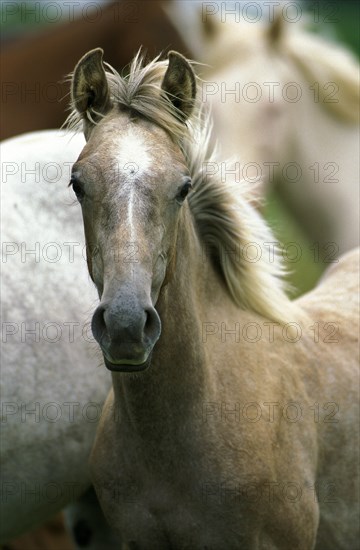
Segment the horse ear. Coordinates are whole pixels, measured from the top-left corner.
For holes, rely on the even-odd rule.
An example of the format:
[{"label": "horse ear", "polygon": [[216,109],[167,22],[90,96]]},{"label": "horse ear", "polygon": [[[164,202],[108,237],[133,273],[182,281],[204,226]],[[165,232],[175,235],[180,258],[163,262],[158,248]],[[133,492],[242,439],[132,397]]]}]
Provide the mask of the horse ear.
[{"label": "horse ear", "polygon": [[111,104],[109,88],[102,60],[104,52],[100,47],[90,51],[83,56],[77,64],[73,74],[71,88],[72,103],[75,108],[82,116],[86,120],[95,121],[99,114],[103,115],[111,108]]},{"label": "horse ear", "polygon": [[[203,38],[208,42],[213,41],[220,35],[224,27],[223,23],[219,17],[214,13],[203,13],[202,9],[199,14],[200,20],[200,27]],[[226,24],[225,26],[225,33],[226,31]]]},{"label": "horse ear", "polygon": [[214,39],[218,33],[219,29],[219,25],[217,20],[214,20],[214,18],[210,16],[203,17],[203,14],[201,14],[201,27],[203,35],[204,35],[205,39],[210,40]]},{"label": "horse ear", "polygon": [[275,13],[273,20],[267,30],[267,34],[270,45],[276,45],[279,41],[284,31],[284,21],[281,13],[278,9]]},{"label": "horse ear", "polygon": [[169,64],[162,83],[161,87],[171,102],[181,114],[184,121],[189,117],[193,109],[195,97],[196,97],[196,81],[194,71],[186,59],[180,54],[174,51],[170,51],[168,54]]}]

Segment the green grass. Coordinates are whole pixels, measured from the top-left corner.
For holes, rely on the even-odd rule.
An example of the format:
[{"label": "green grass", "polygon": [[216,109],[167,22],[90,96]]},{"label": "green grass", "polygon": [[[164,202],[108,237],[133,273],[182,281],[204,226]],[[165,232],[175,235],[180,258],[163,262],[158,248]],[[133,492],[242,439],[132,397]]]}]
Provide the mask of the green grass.
[{"label": "green grass", "polygon": [[[324,264],[320,262],[316,262],[314,256],[314,251],[310,249],[311,244],[296,222],[286,209],[281,200],[273,190],[268,195],[264,212],[264,217],[270,225],[278,241],[288,247],[288,255],[290,259],[297,259],[297,261],[285,261],[289,274],[287,279],[293,289],[290,296],[295,297],[301,295],[314,287],[324,270]],[[286,247],[284,252],[284,257],[287,258]],[[297,247],[288,244],[296,243]]]}]

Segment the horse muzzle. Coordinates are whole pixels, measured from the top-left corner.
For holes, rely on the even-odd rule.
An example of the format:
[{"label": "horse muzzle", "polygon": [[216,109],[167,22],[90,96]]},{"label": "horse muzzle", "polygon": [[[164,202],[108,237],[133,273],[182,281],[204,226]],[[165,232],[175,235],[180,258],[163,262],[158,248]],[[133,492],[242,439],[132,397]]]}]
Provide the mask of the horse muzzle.
[{"label": "horse muzzle", "polygon": [[122,372],[138,372],[147,369],[151,362],[152,351],[161,333],[161,322],[158,314],[153,306],[149,304],[143,305],[133,296],[119,296],[116,300],[101,303],[95,311],[92,320],[92,331],[103,352],[106,367],[111,371]]}]

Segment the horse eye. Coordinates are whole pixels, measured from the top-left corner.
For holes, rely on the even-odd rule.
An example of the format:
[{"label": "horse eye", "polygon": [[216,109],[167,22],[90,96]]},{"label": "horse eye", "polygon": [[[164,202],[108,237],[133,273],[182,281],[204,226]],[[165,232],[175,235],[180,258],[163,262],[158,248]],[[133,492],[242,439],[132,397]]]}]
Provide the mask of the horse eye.
[{"label": "horse eye", "polygon": [[189,192],[192,187],[191,181],[187,181],[182,187],[177,197],[179,202],[183,202],[187,196]]},{"label": "horse eye", "polygon": [[72,176],[70,180],[70,184],[68,185],[71,185],[76,196],[79,201],[81,201],[82,200],[84,196],[84,192],[78,180],[73,176]]}]

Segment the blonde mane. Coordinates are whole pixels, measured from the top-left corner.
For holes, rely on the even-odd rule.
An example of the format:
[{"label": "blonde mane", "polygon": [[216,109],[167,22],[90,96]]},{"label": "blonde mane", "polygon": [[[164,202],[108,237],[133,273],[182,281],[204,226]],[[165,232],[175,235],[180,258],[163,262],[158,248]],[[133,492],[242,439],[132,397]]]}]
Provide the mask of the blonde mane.
[{"label": "blonde mane", "polygon": [[[241,308],[251,310],[266,318],[282,324],[299,320],[300,314],[296,305],[286,296],[283,279],[284,271],[282,261],[274,244],[275,239],[264,221],[246,199],[244,191],[238,185],[229,185],[221,181],[220,175],[206,175],[206,163],[218,161],[210,146],[210,138],[212,127],[209,116],[204,113],[202,104],[197,100],[191,115],[186,124],[182,122],[179,112],[161,91],[160,85],[168,65],[168,61],[161,61],[157,58],[144,67],[142,58],[138,54],[131,65],[129,74],[123,78],[108,64],[106,74],[110,89],[113,103],[125,108],[163,128],[180,147],[185,155],[192,178],[193,191],[189,196],[189,204],[200,240],[208,248],[215,267],[220,272],[227,290],[235,303]],[[66,122],[71,129],[80,129],[82,119],[74,108]],[[252,246],[257,252],[257,259],[247,258],[245,250]],[[92,122],[100,113],[90,112],[85,115]],[[201,97],[200,88],[196,97]]]},{"label": "blonde mane", "polygon": [[203,118],[201,109],[193,123],[191,135],[183,142],[183,148],[188,160],[194,192],[189,195],[189,202],[199,236],[206,250],[209,251],[214,265],[220,272],[233,301],[241,308],[253,311],[264,317],[283,324],[300,320],[301,314],[294,302],[290,301],[286,294],[284,280],[285,270],[276,241],[271,231],[257,211],[249,202],[246,195],[251,193],[250,185],[244,182],[233,184],[222,181],[219,170],[216,174],[207,174],[207,164],[218,166],[219,162],[216,151],[210,146],[212,126],[209,116]]}]

